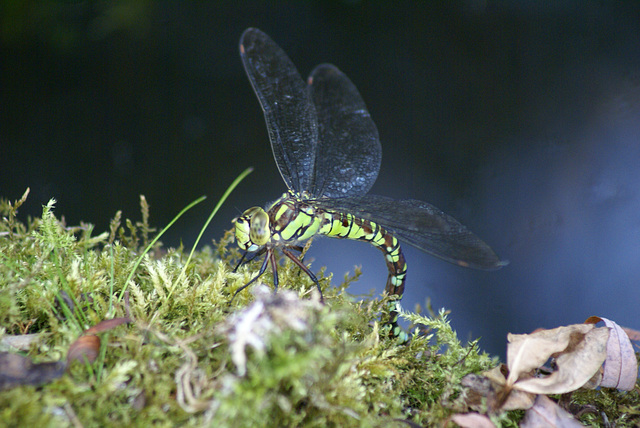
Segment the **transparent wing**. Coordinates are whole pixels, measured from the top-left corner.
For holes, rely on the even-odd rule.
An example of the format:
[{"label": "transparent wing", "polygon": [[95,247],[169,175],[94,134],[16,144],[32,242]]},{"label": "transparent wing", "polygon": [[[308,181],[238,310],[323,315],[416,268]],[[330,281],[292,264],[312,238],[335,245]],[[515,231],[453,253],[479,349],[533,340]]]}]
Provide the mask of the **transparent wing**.
[{"label": "transparent wing", "polygon": [[308,80],[308,86],[310,97],[315,106],[318,126],[318,143],[316,151],[314,180],[309,190],[310,195],[336,198],[350,196],[358,196],[366,194],[375,182],[380,168],[381,158],[381,147],[377,129],[355,85],[335,65],[323,64],[315,67]]},{"label": "transparent wing", "polygon": [[332,210],[351,214],[378,223],[399,239],[419,249],[452,263],[467,267],[490,270],[499,268],[507,264],[499,258],[489,246],[455,219],[428,203],[416,200],[395,200],[380,196],[368,195],[360,198],[320,199],[313,201],[315,205]]},{"label": "transparent wing", "polygon": [[275,160],[281,175],[288,187],[300,193],[311,188],[315,161],[318,132],[315,108],[309,97],[307,86],[300,76],[294,65],[283,50],[264,33],[254,28],[248,28],[243,34],[240,41],[240,51],[245,70],[262,107]]}]

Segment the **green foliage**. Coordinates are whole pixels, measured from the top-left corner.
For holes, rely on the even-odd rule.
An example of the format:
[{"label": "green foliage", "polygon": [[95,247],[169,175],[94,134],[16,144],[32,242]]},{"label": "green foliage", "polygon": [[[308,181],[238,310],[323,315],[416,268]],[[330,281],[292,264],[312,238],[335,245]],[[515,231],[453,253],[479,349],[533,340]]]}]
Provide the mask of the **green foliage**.
[{"label": "green foliage", "polygon": [[[260,262],[244,265],[234,273],[231,269],[239,255],[229,232],[218,242],[188,256],[182,249],[162,248],[148,223],[148,206],[141,200],[142,222],[125,221],[125,229],[118,211],[108,232],[93,236],[92,225],[68,227],[54,215],[54,200],[44,207],[42,217],[23,224],[15,219],[16,204],[0,201],[0,287],[1,351],[9,349],[7,338],[32,333],[36,339],[20,352],[37,362],[65,360],[69,347],[86,329],[106,319],[130,316],[133,322],[99,334],[103,344],[94,363],[71,362],[64,377],[40,387],[22,386],[0,392],[0,419],[14,425],[51,426],[277,426],[407,426],[397,419],[409,420],[425,427],[441,423],[453,412],[464,411],[461,378],[468,373],[486,371],[498,362],[480,351],[477,342],[461,344],[443,312],[429,317],[404,312],[401,316],[421,327],[409,343],[398,344],[377,321],[389,303],[388,298],[356,300],[346,288],[360,273],[345,277],[344,283],[334,288],[322,268],[318,274],[326,304],[320,305],[314,283],[288,260],[281,260],[279,273],[282,286],[276,295],[262,283],[243,291],[230,303],[233,293],[255,275]],[[496,417],[505,427],[515,424],[507,414]],[[269,273],[262,279],[269,285]]]},{"label": "green foliage", "polygon": [[605,388],[598,390],[581,390],[577,391],[571,395],[570,400],[565,399],[566,405],[577,413],[581,415],[580,420],[584,425],[594,427],[601,426],[603,419],[603,415],[606,415],[609,424],[616,427],[637,426],[640,415],[640,387],[636,383],[636,388],[628,392]]}]

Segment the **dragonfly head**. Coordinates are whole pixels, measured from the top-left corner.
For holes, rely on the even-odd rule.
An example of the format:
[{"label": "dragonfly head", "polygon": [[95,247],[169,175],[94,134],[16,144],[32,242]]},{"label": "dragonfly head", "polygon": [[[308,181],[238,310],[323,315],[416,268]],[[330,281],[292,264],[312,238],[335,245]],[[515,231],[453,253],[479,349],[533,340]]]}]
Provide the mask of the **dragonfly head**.
[{"label": "dragonfly head", "polygon": [[252,207],[244,212],[242,215],[234,220],[235,226],[235,234],[238,245],[242,250],[252,252],[257,250],[268,242],[271,237],[269,221],[269,217],[265,210],[259,207]]}]

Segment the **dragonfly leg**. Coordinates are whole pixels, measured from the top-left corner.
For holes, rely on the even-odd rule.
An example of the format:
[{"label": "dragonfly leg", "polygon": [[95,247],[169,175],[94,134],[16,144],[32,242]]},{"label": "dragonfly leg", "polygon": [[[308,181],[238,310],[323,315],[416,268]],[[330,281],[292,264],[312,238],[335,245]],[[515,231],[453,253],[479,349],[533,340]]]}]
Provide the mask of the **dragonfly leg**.
[{"label": "dragonfly leg", "polygon": [[[307,249],[306,244],[305,247],[299,246],[295,245],[297,246],[289,246],[288,248],[291,250],[293,250],[301,253],[299,257],[297,258],[301,261],[300,262],[304,263],[304,261],[305,253]],[[300,275],[301,271],[298,271],[298,276]]]},{"label": "dragonfly leg", "polygon": [[[277,271],[277,264],[275,256],[275,252],[271,251],[270,250],[268,257],[270,261],[272,269],[273,275],[274,290],[274,294],[276,293],[278,288],[279,282]],[[266,265],[266,261],[265,259],[265,263]]]},{"label": "dragonfly leg", "polygon": [[[236,266],[233,270],[234,274],[237,270],[243,263],[248,263],[252,261],[257,257],[265,253],[266,249],[267,248],[263,248],[258,251],[249,253],[250,252],[245,251],[242,256],[240,260]],[[249,255],[248,257],[246,256]]]},{"label": "dragonfly leg", "polygon": [[292,260],[295,264],[299,266],[301,270],[305,272],[312,280],[315,284],[320,294],[320,301],[323,302],[323,296],[321,288],[319,282],[317,278],[304,264],[304,263],[293,254],[290,249],[285,247],[282,250],[283,253]]},{"label": "dragonfly leg", "polygon": [[[257,275],[246,284],[236,290],[231,299],[228,303],[231,303],[238,293],[239,293],[250,285],[263,275],[266,270],[268,263],[271,259],[274,259],[272,250],[266,250],[267,253],[260,269]],[[274,279],[276,274],[274,268]],[[273,260],[272,265],[273,267]],[[277,278],[276,281],[277,283]]]},{"label": "dragonfly leg", "polygon": [[243,252],[242,256],[240,260],[233,270],[233,271],[231,272],[236,273],[238,269],[243,263],[247,254],[247,252]]}]

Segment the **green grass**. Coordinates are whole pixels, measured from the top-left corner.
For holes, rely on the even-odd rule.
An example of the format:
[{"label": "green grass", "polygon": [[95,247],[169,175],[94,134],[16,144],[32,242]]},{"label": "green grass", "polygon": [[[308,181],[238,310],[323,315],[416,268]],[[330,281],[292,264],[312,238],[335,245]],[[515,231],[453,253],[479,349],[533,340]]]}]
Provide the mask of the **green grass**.
[{"label": "green grass", "polygon": [[[348,285],[357,279],[358,272],[339,283],[321,269],[318,273],[326,304],[320,305],[314,283],[292,263],[282,259],[279,273],[282,286],[274,296],[271,286],[257,285],[242,292],[229,304],[234,292],[256,275],[259,261],[231,271],[240,255],[229,232],[211,245],[190,253],[181,248],[165,248],[149,223],[149,208],[141,197],[142,221],[122,220],[119,212],[112,221],[110,230],[96,234],[90,224],[69,227],[55,215],[53,201],[43,207],[42,217],[19,222],[15,215],[21,201],[0,200],[0,328],[3,352],[8,350],[5,339],[18,335],[36,334],[36,339],[24,350],[11,349],[38,363],[65,360],[70,345],[88,328],[106,319],[130,316],[133,321],[99,334],[102,346],[94,363],[72,361],[63,376],[42,386],[17,386],[0,392],[0,420],[12,426],[248,426],[408,426],[400,418],[426,427],[441,423],[451,413],[465,411],[460,379],[467,374],[493,368],[498,360],[482,352],[477,343],[461,344],[443,312],[429,317],[403,313],[410,321],[422,325],[424,334],[403,345],[392,339],[377,322],[388,302],[385,298],[355,297],[348,293]],[[505,426],[515,426],[516,412],[497,418]],[[263,282],[271,285],[271,274],[264,274]]]}]

